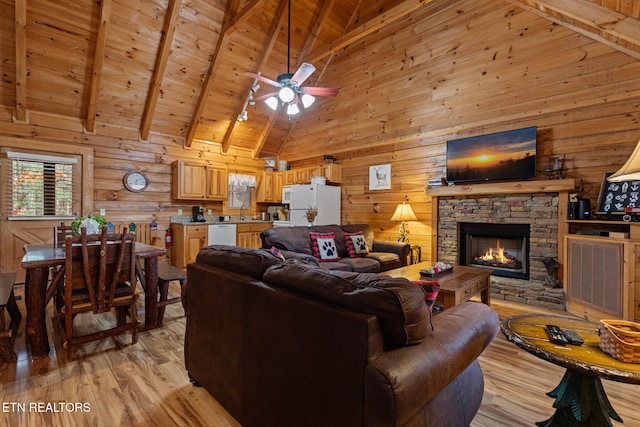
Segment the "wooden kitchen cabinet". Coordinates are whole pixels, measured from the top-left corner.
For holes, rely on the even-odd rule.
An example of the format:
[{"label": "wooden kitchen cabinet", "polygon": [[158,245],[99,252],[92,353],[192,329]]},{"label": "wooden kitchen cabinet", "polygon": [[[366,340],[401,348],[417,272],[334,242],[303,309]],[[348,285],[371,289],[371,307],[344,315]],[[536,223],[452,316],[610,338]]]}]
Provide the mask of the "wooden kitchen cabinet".
[{"label": "wooden kitchen cabinet", "polygon": [[196,164],[183,161],[177,161],[172,164],[172,183],[173,199],[200,200],[204,200],[207,188],[206,186],[207,180],[205,167],[200,164]]},{"label": "wooden kitchen cabinet", "polygon": [[283,172],[264,172],[257,189],[257,202],[281,202],[282,198]]},{"label": "wooden kitchen cabinet", "polygon": [[286,171],[280,172],[282,183],[280,187],[281,189],[282,185],[305,184],[309,184],[314,176],[324,176],[327,180],[327,182],[336,183],[341,183],[342,177],[342,172],[341,165],[334,163],[326,163],[313,166],[290,169]]},{"label": "wooden kitchen cabinet", "polygon": [[342,178],[342,174],[341,165],[334,163],[326,163],[318,166],[314,174],[312,175],[320,176],[324,176],[327,180],[327,182],[336,183],[340,183]]},{"label": "wooden kitchen cabinet", "polygon": [[172,260],[172,264],[180,268],[185,268],[188,263],[194,262],[198,253],[207,243],[207,225],[203,224],[197,225],[172,223],[171,227],[173,235]]},{"label": "wooden kitchen cabinet", "polygon": [[236,230],[236,242],[237,246],[258,249],[262,247],[262,243],[260,237],[260,232],[272,226],[272,223],[252,223],[242,224],[238,223]]},{"label": "wooden kitchen cabinet", "polygon": [[228,183],[227,172],[225,169],[206,167],[207,189],[207,199],[219,200],[220,199],[226,199],[228,192]]},{"label": "wooden kitchen cabinet", "polygon": [[172,164],[172,188],[173,198],[179,200],[217,200],[226,199],[228,186],[226,169],[209,167],[202,164],[178,160]]},{"label": "wooden kitchen cabinet", "polygon": [[275,202],[274,187],[274,172],[264,172],[258,184],[257,189],[257,202]]}]

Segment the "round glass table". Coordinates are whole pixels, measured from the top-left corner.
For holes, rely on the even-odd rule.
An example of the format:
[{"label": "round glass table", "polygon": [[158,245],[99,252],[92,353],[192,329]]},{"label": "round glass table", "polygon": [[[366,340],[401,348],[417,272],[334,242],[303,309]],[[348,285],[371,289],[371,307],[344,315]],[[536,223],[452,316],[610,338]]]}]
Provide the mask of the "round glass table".
[{"label": "round glass table", "polygon": [[[556,409],[554,415],[545,421],[537,422],[537,426],[570,426],[574,425],[603,426],[612,426],[610,419],[623,422],[610,403],[601,382],[601,378],[627,383],[640,384],[640,364],[620,362],[602,351],[599,346],[600,339],[598,332],[600,324],[566,316],[537,314],[526,314],[507,318],[502,322],[501,329],[506,338],[525,350],[542,359],[566,368],[566,372],[557,387],[546,395],[556,399],[553,405]],[[549,324],[565,329],[571,329],[578,333],[584,341],[583,345],[559,345],[550,342],[544,327]]]}]

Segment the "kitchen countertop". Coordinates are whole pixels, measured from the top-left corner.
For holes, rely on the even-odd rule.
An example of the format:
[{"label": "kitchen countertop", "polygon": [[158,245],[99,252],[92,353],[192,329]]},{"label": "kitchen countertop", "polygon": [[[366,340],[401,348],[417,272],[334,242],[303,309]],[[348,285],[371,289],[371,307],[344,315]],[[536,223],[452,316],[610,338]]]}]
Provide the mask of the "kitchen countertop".
[{"label": "kitchen countertop", "polygon": [[214,224],[218,225],[225,224],[271,224],[274,222],[272,220],[266,221],[249,219],[241,220],[237,217],[233,217],[233,215],[229,221],[220,221],[218,216],[205,216],[205,222],[193,222],[191,216],[186,216],[173,216],[169,219],[171,223],[179,223],[185,225],[209,225]]}]

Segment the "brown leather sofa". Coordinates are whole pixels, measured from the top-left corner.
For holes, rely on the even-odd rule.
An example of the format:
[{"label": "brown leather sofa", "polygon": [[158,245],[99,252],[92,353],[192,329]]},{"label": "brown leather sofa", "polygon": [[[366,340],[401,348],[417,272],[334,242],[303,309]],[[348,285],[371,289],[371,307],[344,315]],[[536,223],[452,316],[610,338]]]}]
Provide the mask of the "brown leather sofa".
[{"label": "brown leather sofa", "polygon": [[268,251],[226,246],[209,246],[199,252],[196,262],[188,265],[188,282],[183,291],[183,302],[186,311],[185,360],[189,376],[203,387],[244,427],[321,426],[467,426],[476,413],[483,397],[483,376],[477,358],[496,335],[500,325],[496,313],[485,304],[469,302],[450,308],[431,318],[425,303],[422,288],[404,279],[375,274],[324,270],[297,259],[282,261]]},{"label": "brown leather sofa", "polygon": [[[375,239],[373,231],[368,224],[347,224],[345,225],[336,225],[283,227],[269,228],[262,231],[260,236],[263,248],[268,249],[274,247],[280,250],[285,258],[295,258],[306,259],[324,269],[363,272],[378,272],[406,266],[410,248],[409,244],[405,243]],[[334,233],[337,252],[340,260],[331,262],[316,262],[312,250],[309,235],[309,231],[325,233]],[[344,233],[354,233],[359,231],[363,233],[369,251],[364,257],[350,257],[346,248]]]}]

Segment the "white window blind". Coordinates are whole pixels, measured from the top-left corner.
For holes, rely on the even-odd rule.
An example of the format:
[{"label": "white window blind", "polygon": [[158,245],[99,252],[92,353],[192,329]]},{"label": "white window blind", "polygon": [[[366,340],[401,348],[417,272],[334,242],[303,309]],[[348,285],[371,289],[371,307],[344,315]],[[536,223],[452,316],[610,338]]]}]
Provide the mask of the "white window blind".
[{"label": "white window blind", "polygon": [[77,195],[78,191],[74,191],[74,175],[80,175],[76,173],[77,158],[57,156],[27,152],[7,152],[2,164],[7,186],[5,201],[6,213],[11,217],[27,218],[34,217],[73,217],[79,202]]},{"label": "white window blind", "polygon": [[254,175],[229,173],[228,176],[228,181],[229,185],[228,190],[228,208],[249,208],[251,204],[251,188],[256,186],[256,178]]}]

